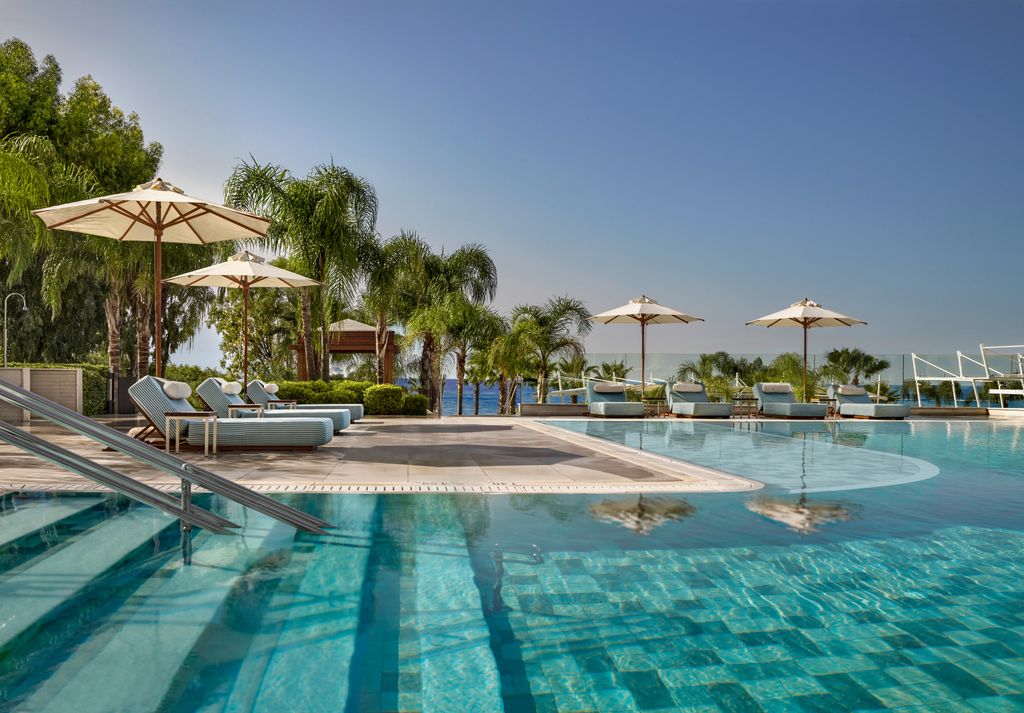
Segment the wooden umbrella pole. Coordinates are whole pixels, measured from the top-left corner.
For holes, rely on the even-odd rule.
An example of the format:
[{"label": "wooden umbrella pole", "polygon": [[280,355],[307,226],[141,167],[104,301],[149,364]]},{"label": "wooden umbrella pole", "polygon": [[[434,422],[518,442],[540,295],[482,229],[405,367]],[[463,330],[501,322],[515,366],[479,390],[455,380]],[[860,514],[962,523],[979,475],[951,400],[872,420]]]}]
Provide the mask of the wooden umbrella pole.
[{"label": "wooden umbrella pole", "polygon": [[805,404],[809,402],[807,390],[807,373],[808,351],[808,326],[805,321],[803,325],[803,400]]},{"label": "wooden umbrella pole", "polygon": [[645,341],[646,321],[641,320],[641,388],[640,397],[642,401],[646,394],[645,393],[645,365],[646,345]]},{"label": "wooden umbrella pole", "polygon": [[243,283],[243,390],[247,389],[248,379],[248,312],[249,290],[249,282]]},{"label": "wooden umbrella pole", "polygon": [[163,374],[162,353],[162,284],[161,280],[162,272],[162,239],[163,229],[161,217],[161,203],[156,203],[156,226],[154,230],[155,240],[154,307],[155,341],[155,373],[158,378],[162,378]]}]

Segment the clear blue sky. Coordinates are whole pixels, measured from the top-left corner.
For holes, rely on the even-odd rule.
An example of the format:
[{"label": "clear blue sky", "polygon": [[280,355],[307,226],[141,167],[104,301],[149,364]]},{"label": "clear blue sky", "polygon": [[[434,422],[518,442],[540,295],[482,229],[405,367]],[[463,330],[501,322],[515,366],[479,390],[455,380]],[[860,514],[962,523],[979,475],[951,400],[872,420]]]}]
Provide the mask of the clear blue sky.
[{"label": "clear blue sky", "polygon": [[[1024,341],[1021,290],[1024,213],[1024,4],[1019,2],[807,1],[601,3],[597,2],[137,3],[5,0],[0,8],[0,36],[16,35],[60,60],[67,82],[90,71],[118,103],[139,111],[148,134],[166,146],[162,176],[198,195],[219,198],[223,180],[240,157],[279,162],[299,173],[330,157],[372,180],[380,195],[382,234],[413,227],[438,247],[479,240],[491,249],[500,269],[499,308],[564,292],[582,298],[596,312],[642,293],[707,319],[704,325],[651,329],[651,351],[779,351],[798,347],[797,331],[745,328],[746,321],[806,296],[871,323],[855,330],[816,330],[812,349],[847,343],[880,352],[968,350],[975,344]],[[632,348],[636,329],[599,325],[589,341],[594,352]],[[217,341],[206,338],[194,358],[207,362]]]}]

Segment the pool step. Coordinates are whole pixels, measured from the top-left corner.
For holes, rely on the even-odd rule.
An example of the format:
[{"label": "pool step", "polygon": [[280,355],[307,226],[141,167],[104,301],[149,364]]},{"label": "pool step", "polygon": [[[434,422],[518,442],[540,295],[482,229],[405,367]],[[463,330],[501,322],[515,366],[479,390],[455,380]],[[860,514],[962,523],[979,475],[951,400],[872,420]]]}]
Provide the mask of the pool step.
[{"label": "pool step", "polygon": [[102,497],[77,497],[72,497],[27,499],[16,507],[0,515],[0,548],[100,504],[107,499]]},{"label": "pool step", "polygon": [[469,555],[467,538],[457,502],[451,498],[425,496],[416,498],[416,518],[418,525],[415,574],[416,584],[415,608],[418,632],[431,632],[429,636],[419,638],[422,713],[443,713],[456,710],[470,710],[482,713],[504,710],[496,661],[490,647],[490,632],[482,611],[480,593],[474,582],[474,574]]},{"label": "pool step", "polygon": [[349,687],[349,667],[355,647],[363,584],[370,547],[366,534],[370,529],[378,498],[369,494],[329,498],[326,519],[341,526],[329,535],[313,538],[298,582],[280,587],[268,607],[260,628],[261,633],[254,638],[235,678],[233,687],[220,711],[227,713],[265,713],[292,710],[296,690],[316,690],[318,695],[304,702],[303,713],[344,711]]},{"label": "pool step", "polygon": [[[202,635],[216,618],[232,589],[254,564],[268,555],[289,546],[296,530],[267,517],[250,513],[245,530],[240,536],[201,534],[196,537],[192,565],[186,566],[177,558],[166,564],[154,577],[162,584],[141,590],[120,609],[114,619],[77,649],[29,699],[19,704],[18,711],[57,713],[105,713],[157,710]],[[111,672],[130,672],[123,685],[110,686]],[[224,515],[241,520],[240,506],[232,505]]]},{"label": "pool step", "polygon": [[43,621],[92,582],[177,521],[153,509],[140,507],[126,510],[88,529],[52,552],[47,552],[4,573],[0,578],[0,652],[35,624]]}]

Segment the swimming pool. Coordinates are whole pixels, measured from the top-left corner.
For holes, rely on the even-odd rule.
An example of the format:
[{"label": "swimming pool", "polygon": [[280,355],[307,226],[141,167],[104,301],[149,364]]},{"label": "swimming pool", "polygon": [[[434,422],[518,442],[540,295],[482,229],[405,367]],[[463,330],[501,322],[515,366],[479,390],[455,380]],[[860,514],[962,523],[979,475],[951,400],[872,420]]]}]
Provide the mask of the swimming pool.
[{"label": "swimming pool", "polygon": [[[902,710],[1024,710],[1024,434],[1019,427],[986,423],[857,424],[858,429],[744,433],[744,425],[683,424],[679,433],[611,428],[599,436],[779,475],[758,493],[592,497],[591,495],[292,495],[279,497],[340,525],[326,538],[299,533],[216,500],[208,503],[246,526],[243,537],[196,534],[191,568],[180,565],[174,520],[117,499],[89,496],[7,497],[0,512],[0,709],[17,711],[790,711],[898,708]],[[827,445],[894,458],[870,487],[830,490]],[[929,475],[889,486],[902,458]],[[745,460],[729,453],[743,446],[756,455]]]}]

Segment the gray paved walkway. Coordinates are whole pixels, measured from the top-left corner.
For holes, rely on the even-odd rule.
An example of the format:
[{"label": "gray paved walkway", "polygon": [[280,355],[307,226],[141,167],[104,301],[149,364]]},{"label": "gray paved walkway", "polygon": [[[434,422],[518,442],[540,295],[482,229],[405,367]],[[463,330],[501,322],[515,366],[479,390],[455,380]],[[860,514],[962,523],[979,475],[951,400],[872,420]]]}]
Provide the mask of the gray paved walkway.
[{"label": "gray paved walkway", "polygon": [[[692,466],[568,433],[521,418],[461,418],[436,420],[368,418],[334,438],[330,444],[313,453],[224,453],[208,458],[192,453],[183,456],[242,483],[264,491],[545,492],[627,492],[650,491],[693,492],[750,490],[761,484],[696,466]],[[0,490],[97,490],[90,482],[0,443]],[[122,455],[104,451],[91,442],[44,423],[32,423],[31,431],[52,438],[63,446],[160,488],[176,489],[179,482],[172,476],[154,471]],[[133,424],[123,420],[117,424],[121,429]]]}]

